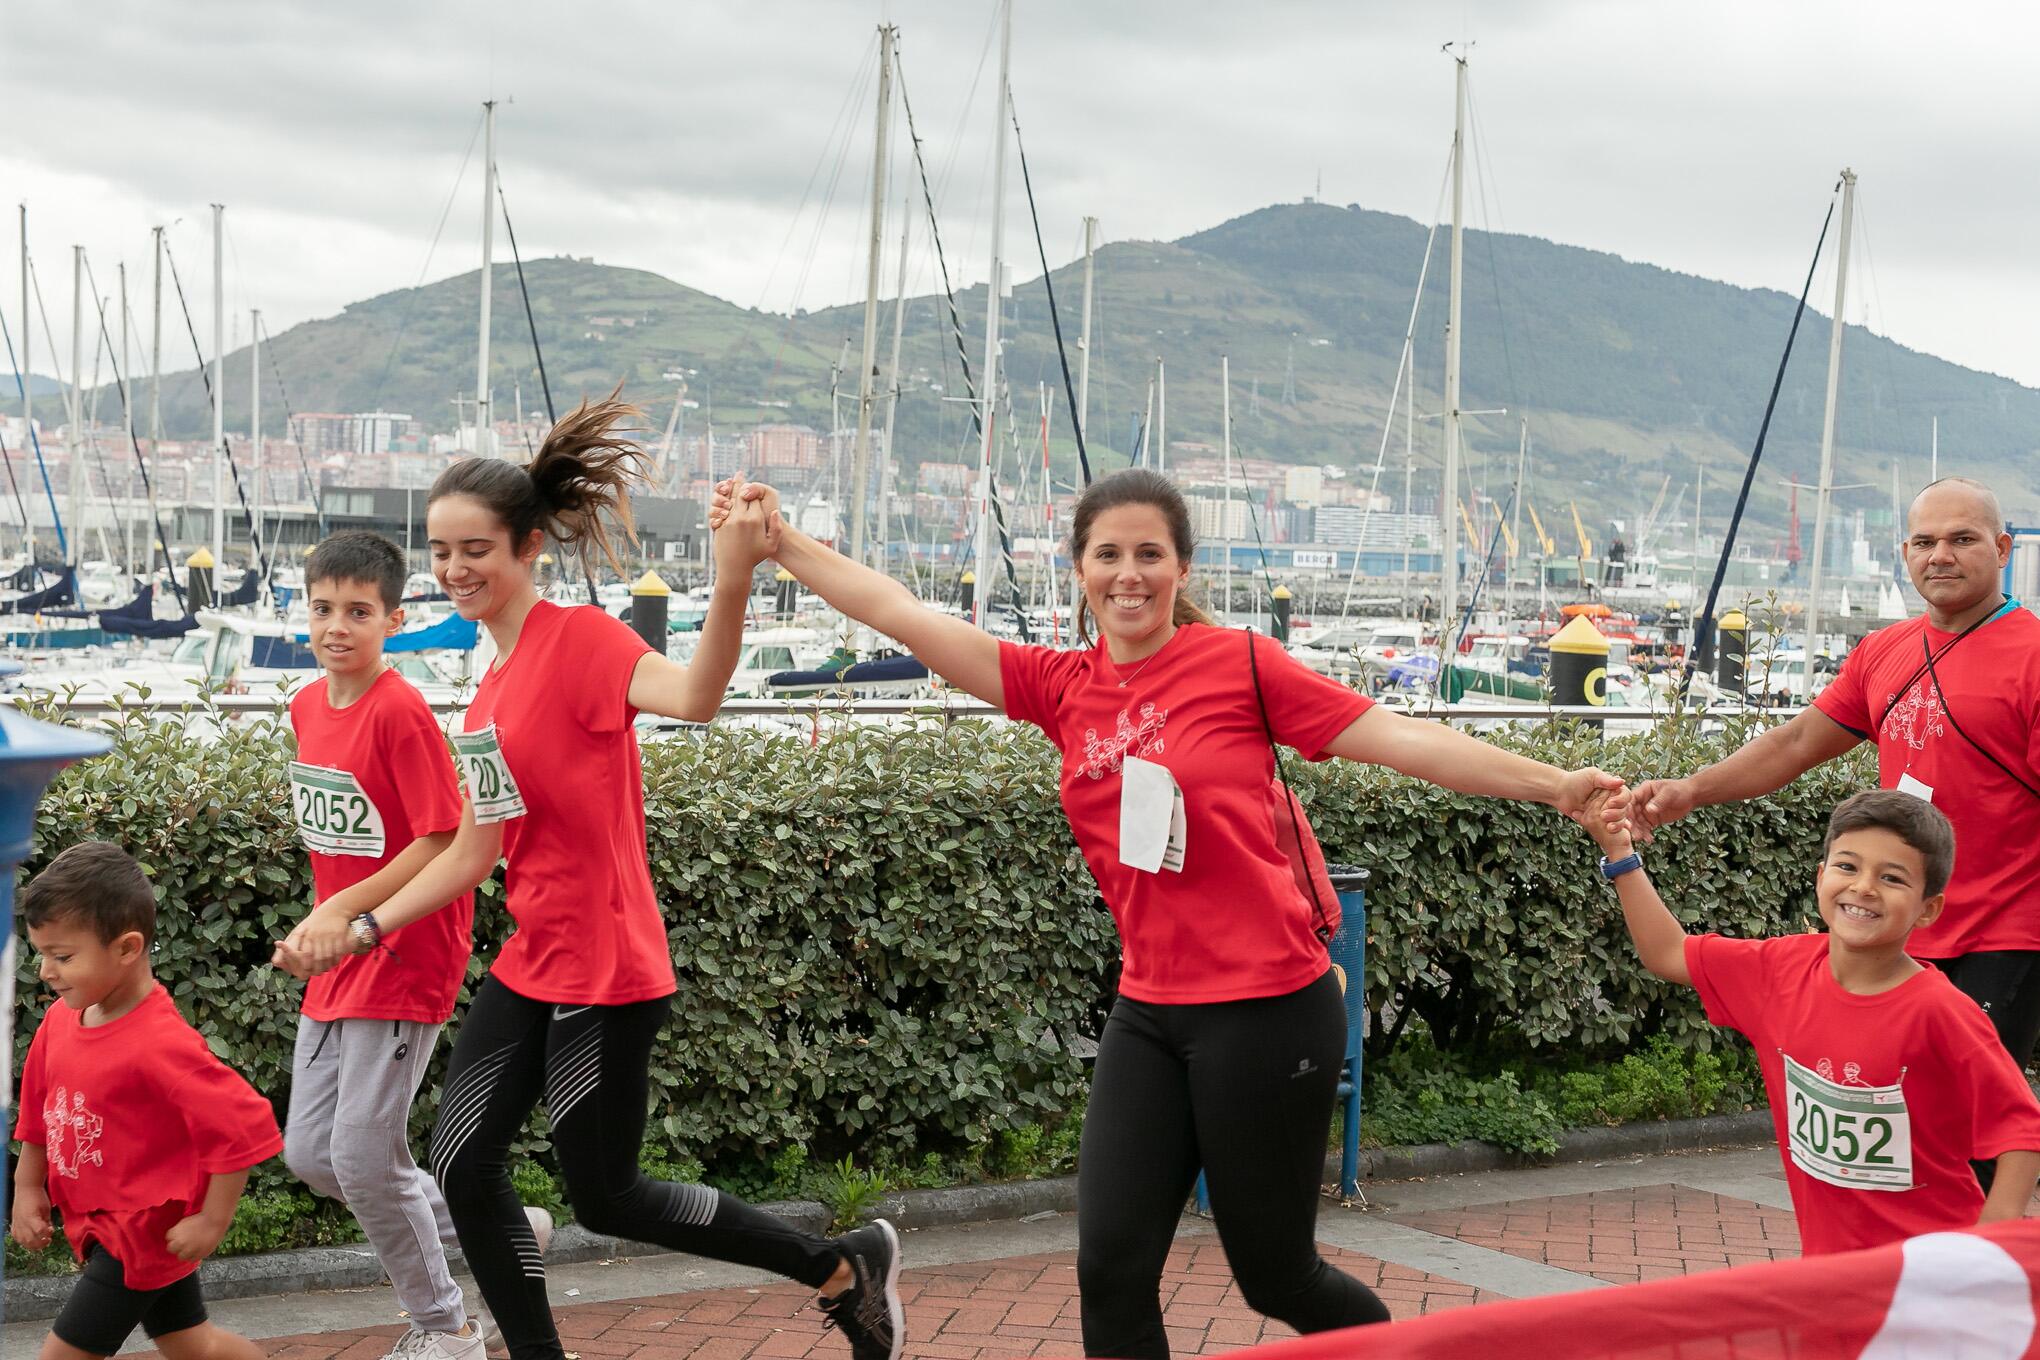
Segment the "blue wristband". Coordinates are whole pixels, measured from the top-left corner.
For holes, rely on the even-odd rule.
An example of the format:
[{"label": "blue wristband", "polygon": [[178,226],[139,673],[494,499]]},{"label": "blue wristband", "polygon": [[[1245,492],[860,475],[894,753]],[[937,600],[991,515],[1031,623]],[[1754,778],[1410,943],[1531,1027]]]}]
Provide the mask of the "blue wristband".
[{"label": "blue wristband", "polygon": [[1622,875],[1643,868],[1643,862],[1640,853],[1633,851],[1619,860],[1610,860],[1604,856],[1599,861],[1598,865],[1600,873],[1604,879],[1612,881]]}]

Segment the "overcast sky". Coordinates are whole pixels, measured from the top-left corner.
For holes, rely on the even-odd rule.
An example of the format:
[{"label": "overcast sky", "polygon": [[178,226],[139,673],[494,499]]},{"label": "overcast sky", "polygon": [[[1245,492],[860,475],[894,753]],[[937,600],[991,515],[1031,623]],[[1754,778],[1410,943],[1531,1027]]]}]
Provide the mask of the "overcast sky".
[{"label": "overcast sky", "polygon": [[[862,297],[875,24],[899,24],[908,92],[938,185],[943,232],[960,285],[986,272],[995,58],[992,0],[728,0],[722,4],[415,0],[8,1],[0,42],[9,135],[0,140],[0,186],[30,209],[30,245],[60,346],[69,341],[69,245],[86,245],[103,292],[128,260],[144,327],[149,227],[175,221],[170,237],[203,333],[210,325],[209,201],[228,204],[228,307],[260,306],[273,333],[380,292],[473,269],[479,252],[480,146],[454,188],[484,97],[502,99],[497,157],[526,258],[564,252],[652,270],[747,306],[812,308]],[[2029,5],[1521,0],[1453,4],[1294,0],[1247,5],[1175,0],[1016,0],[1012,78],[1052,262],[1076,254],[1082,214],[1099,216],[1106,240],[1175,238],[1259,207],[1312,194],[1432,221],[1453,127],[1452,70],[1440,44],[1468,38],[1488,195],[1468,194],[1471,220],[1731,282],[1796,291],[1840,166],[1861,174],[1851,317],[1915,347],[2040,386],[2035,171],[2040,20]],[[1014,165],[1005,240],[1020,278],[1037,272]],[[0,292],[18,346],[20,317],[11,228]],[[452,211],[428,265],[428,246],[451,194]],[[36,369],[50,371],[39,327]]]}]

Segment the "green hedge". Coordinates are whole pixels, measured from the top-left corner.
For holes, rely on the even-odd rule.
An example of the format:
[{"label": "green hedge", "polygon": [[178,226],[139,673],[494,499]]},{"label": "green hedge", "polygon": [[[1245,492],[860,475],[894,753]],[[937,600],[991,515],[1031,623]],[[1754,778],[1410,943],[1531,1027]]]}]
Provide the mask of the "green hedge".
[{"label": "green hedge", "polygon": [[[1086,1075],[1073,1041],[1097,1034],[1117,964],[1114,934],[1055,802],[1053,752],[1032,728],[966,721],[945,727],[850,729],[809,742],[732,730],[645,747],[650,851],[683,991],[654,1056],[652,1142],[738,1180],[792,1147],[821,1159],[945,1153],[1057,1119],[1081,1099]],[[1657,1034],[1699,1050],[1713,1042],[1694,999],[1637,968],[1585,834],[1547,809],[1462,797],[1373,767],[1292,764],[1300,791],[1331,857],[1371,867],[1368,991],[1377,1057],[1418,1028],[1444,1053],[1618,1054]],[[284,768],[291,742],[276,730],[235,730],[212,745],[131,719],[113,753],[64,774],[41,805],[30,871],[78,838],[114,838],[145,862],[160,894],[157,972],[224,1058],[284,1106],[298,986],[266,965],[270,945],[306,906],[310,876],[289,819]],[[1649,852],[1654,877],[1689,923],[1748,935],[1798,929],[1811,920],[1809,888],[1826,809],[1872,777],[1867,760],[1837,761],[1767,801],[1700,812]],[[1742,739],[1665,723],[1648,737],[1607,742],[1573,727],[1495,739],[1560,764],[1595,761],[1631,777],[1693,769]],[[479,979],[507,926],[497,882],[485,887],[469,984]],[[25,952],[16,1043],[17,1066],[46,999]],[[414,1115],[421,1138],[434,1110],[428,1095]],[[546,1152],[542,1117],[526,1146]]]}]

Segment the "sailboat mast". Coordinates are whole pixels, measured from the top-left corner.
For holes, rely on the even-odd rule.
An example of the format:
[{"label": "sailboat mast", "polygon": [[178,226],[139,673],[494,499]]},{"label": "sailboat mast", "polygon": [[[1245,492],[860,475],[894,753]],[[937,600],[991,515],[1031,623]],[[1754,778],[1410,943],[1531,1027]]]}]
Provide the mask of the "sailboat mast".
[{"label": "sailboat mast", "polygon": [[[123,261],[118,264],[120,320],[121,325],[120,390],[124,426],[131,448],[135,442],[135,426],[132,396],[132,370],[130,366],[130,332],[126,269]],[[134,570],[131,497],[123,498],[129,505],[121,511],[127,557],[126,570]]]},{"label": "sailboat mast", "polygon": [[[251,334],[250,355],[251,369],[250,446],[252,489],[250,548],[250,571],[261,572],[260,544],[263,518],[264,470],[261,420],[260,309],[251,309]],[[265,597],[269,586],[265,579],[262,589]]]},{"label": "sailboat mast", "polygon": [[[158,455],[161,447],[162,429],[160,398],[161,384],[162,292],[163,226],[155,226],[152,230],[154,256],[151,361],[151,457]],[[153,536],[160,521],[155,481],[150,478],[147,491],[150,516],[150,524],[145,536]],[[167,570],[175,571],[170,554],[171,544],[165,543],[160,545]],[[153,569],[154,554],[148,558]]]},{"label": "sailboat mast", "polygon": [[481,263],[478,350],[478,369],[475,412],[475,443],[473,452],[480,456],[490,456],[494,453],[492,410],[490,403],[489,362],[491,323],[494,201],[496,190],[496,160],[494,152],[494,122],[496,102],[484,101],[485,119],[485,158],[482,212],[482,258]]},{"label": "sailboat mast", "polygon": [[154,445],[162,439],[162,429],[160,399],[161,387],[162,300],[163,226],[152,228],[154,252],[151,363],[152,384],[151,399],[151,421],[152,453],[156,451]]},{"label": "sailboat mast", "polygon": [[83,246],[74,244],[74,273],[72,347],[72,376],[67,423],[66,449],[69,466],[69,505],[73,531],[69,564],[75,569],[80,563],[84,549],[84,537],[82,511],[84,487],[84,453],[78,438],[83,413],[82,390],[82,342]]},{"label": "sailboat mast", "polygon": [[1467,58],[1463,52],[1452,55],[1452,71],[1455,75],[1455,110],[1452,114],[1452,281],[1444,315],[1444,480],[1438,489],[1438,517],[1442,522],[1444,553],[1438,562],[1441,605],[1438,614],[1438,693],[1450,693],[1450,658],[1457,643],[1454,633],[1459,627],[1459,521],[1451,514],[1459,502],[1459,297],[1465,265],[1465,203],[1467,199]]},{"label": "sailboat mast", "polygon": [[1158,355],[1156,362],[1157,415],[1156,471],[1166,474],[1166,385],[1165,364]]},{"label": "sailboat mast", "polygon": [[[1414,471],[1413,448],[1413,412],[1414,392],[1409,393],[1410,413],[1406,418],[1406,446],[1405,495],[1403,499],[1403,513],[1405,520],[1403,531],[1404,544],[1402,574],[1402,589],[1405,597],[1409,594],[1411,583],[1411,558],[1412,534],[1408,521],[1412,513],[1413,475]],[[1406,356],[1406,362],[1413,364],[1413,356]],[[1405,598],[1404,607],[1408,609],[1411,602]]]},{"label": "sailboat mast", "polygon": [[871,197],[870,232],[860,374],[857,431],[852,457],[851,559],[864,563],[870,460],[870,439],[876,394],[876,354],[885,198],[887,183],[892,70],[891,59],[895,29],[888,25],[879,28],[879,71]]},{"label": "sailboat mast", "polygon": [[1460,349],[1462,316],[1463,241],[1463,197],[1467,60],[1463,53],[1455,53],[1455,125],[1452,160],[1452,227],[1450,250],[1448,313],[1445,328],[1444,385],[1444,465],[1439,506],[1442,530],[1439,693],[1449,693],[1449,659],[1456,640],[1453,635],[1458,619],[1458,525],[1454,510],[1457,504],[1461,447]]},{"label": "sailboat mast", "polygon": [[1223,546],[1222,590],[1218,621],[1223,626],[1232,604],[1232,545],[1230,508],[1232,499],[1229,355],[1221,355],[1222,418],[1222,478],[1224,490],[1221,524],[1221,539]]},{"label": "sailboat mast", "polygon": [[[22,405],[25,443],[39,449],[32,418],[32,395],[33,385],[31,355],[33,330],[30,323],[31,293],[27,236],[27,209],[25,203],[19,205],[21,294],[22,298]],[[35,537],[32,516],[25,516],[26,553],[32,569],[35,562]]]},{"label": "sailboat mast", "polygon": [[1513,607],[1517,551],[1521,541],[1520,531],[1524,493],[1524,478],[1527,456],[1527,419],[1519,419],[1519,453],[1512,514],[1513,522],[1509,545],[1510,549],[1505,577],[1506,610],[1513,618]]},{"label": "sailboat mast", "polygon": [[1842,362],[1843,333],[1856,175],[1846,167],[1841,173],[1843,195],[1837,265],[1835,303],[1832,318],[1822,440],[1820,476],[1817,493],[1809,594],[1805,615],[1806,697],[1810,702],[1813,690],[1815,646],[1819,623],[1826,542],[1825,537],[1831,484]]},{"label": "sailboat mast", "polygon": [[1704,465],[1696,465],[1695,500],[1693,534],[1692,568],[1691,575],[1693,599],[1692,603],[1697,607],[1700,602],[1699,591],[1699,567],[1701,555],[1701,532],[1704,484]]},{"label": "sailboat mast", "polygon": [[995,136],[990,258],[987,286],[986,321],[982,384],[981,459],[979,472],[976,559],[977,584],[973,599],[973,623],[982,623],[995,578],[994,535],[990,502],[998,372],[1006,161],[1005,123],[1009,101],[1012,0],[1000,0],[1001,34],[998,89],[994,113]]},{"label": "sailboat mast", "polygon": [[889,367],[890,395],[887,405],[880,475],[878,481],[877,534],[879,570],[885,570],[888,563],[887,547],[891,525],[890,517],[896,417],[902,388],[901,361],[903,330],[907,298],[907,251],[912,220],[911,201],[909,197],[903,201],[903,207],[896,296]]},{"label": "sailboat mast", "polygon": [[1095,243],[1098,219],[1087,215],[1083,220],[1085,265],[1079,348],[1080,353],[1077,386],[1077,409],[1074,415],[1079,432],[1088,437],[1088,378],[1089,374]]},{"label": "sailboat mast", "polygon": [[213,228],[214,337],[212,372],[212,433],[214,518],[212,555],[215,573],[224,570],[225,520],[223,448],[225,443],[223,398],[224,380],[223,359],[225,326],[223,276],[223,205],[212,204]]}]

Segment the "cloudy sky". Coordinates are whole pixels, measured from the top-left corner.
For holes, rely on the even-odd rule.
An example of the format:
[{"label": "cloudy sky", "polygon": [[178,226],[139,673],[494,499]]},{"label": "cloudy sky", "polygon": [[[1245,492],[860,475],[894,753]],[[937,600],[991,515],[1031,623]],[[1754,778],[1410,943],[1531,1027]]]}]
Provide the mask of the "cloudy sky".
[{"label": "cloudy sky", "polygon": [[[994,0],[729,0],[719,3],[349,0],[9,1],[0,46],[9,135],[0,140],[0,187],[30,207],[30,242],[60,347],[69,345],[69,245],[85,244],[104,292],[120,259],[145,281],[150,226],[165,222],[204,330],[210,267],[207,203],[228,204],[228,307],[262,307],[272,332],[387,290],[472,269],[479,253],[479,146],[455,188],[483,98],[499,98],[498,159],[526,257],[565,252],[653,270],[748,306],[822,306],[861,296],[875,24],[899,24],[905,73],[959,284],[984,277],[989,222]],[[1016,0],[1012,83],[1054,262],[1076,253],[1082,214],[1099,216],[1106,239],[1173,238],[1306,193],[1432,221],[1452,130],[1452,74],[1440,44],[1469,38],[1487,196],[1468,195],[1472,224],[1544,236],[1739,284],[1796,290],[1839,167],[1861,174],[1856,296],[1848,315],[1915,347],[2040,386],[2035,128],[2040,120],[2030,5],[1738,0],[1676,5],[1629,0],[1491,0],[1481,3],[1278,0],[1250,5],[1154,0]],[[1007,255],[1032,254],[1015,167]],[[20,339],[10,226],[0,299]]]}]

